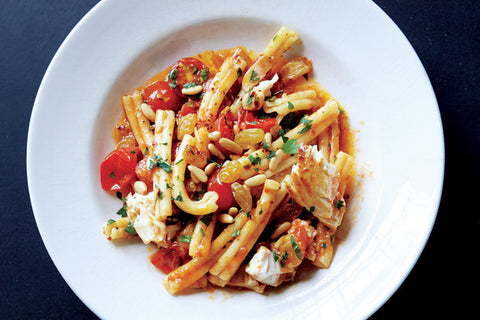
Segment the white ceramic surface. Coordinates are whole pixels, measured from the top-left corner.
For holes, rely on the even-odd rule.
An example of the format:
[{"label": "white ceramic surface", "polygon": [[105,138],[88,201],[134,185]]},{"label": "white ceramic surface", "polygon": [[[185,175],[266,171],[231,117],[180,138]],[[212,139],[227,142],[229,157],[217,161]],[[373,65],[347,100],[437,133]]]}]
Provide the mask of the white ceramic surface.
[{"label": "white ceramic surface", "polygon": [[[44,77],[35,102],[30,125],[27,150],[28,185],[35,216],[43,241],[56,266],[69,285],[88,307],[102,318],[169,319],[271,319],[365,318],[381,306],[399,286],[414,265],[427,240],[436,217],[443,180],[444,154],[442,127],[434,94],[425,71],[410,44],[395,25],[372,1],[300,1],[284,4],[280,1],[243,1],[239,4],[220,0],[204,1],[104,0],[89,12],[72,31],[55,56]],[[167,294],[161,283],[163,275],[148,263],[149,248],[139,243],[115,245],[104,238],[100,227],[121,207],[120,201],[102,191],[99,181],[99,164],[112,147],[111,129],[121,112],[120,97],[136,88],[153,75],[182,57],[208,50],[244,45],[260,52],[281,24],[299,32],[302,42],[293,50],[313,60],[316,80],[341,101],[349,113],[356,136],[360,169],[366,175],[361,178],[352,205],[354,211],[330,269],[300,272],[297,282],[266,295],[222,290],[177,296]]]}]

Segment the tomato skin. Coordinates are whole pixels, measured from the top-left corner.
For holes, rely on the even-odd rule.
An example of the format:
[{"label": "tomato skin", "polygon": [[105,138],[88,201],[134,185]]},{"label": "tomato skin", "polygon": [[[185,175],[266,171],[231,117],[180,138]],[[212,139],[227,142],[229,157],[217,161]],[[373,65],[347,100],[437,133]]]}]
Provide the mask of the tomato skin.
[{"label": "tomato skin", "polygon": [[121,190],[127,186],[132,181],[135,176],[135,169],[137,162],[137,152],[133,152],[134,149],[130,148],[119,148],[107,155],[101,164],[100,167],[101,184],[103,189],[107,191],[116,191]]},{"label": "tomato skin", "polygon": [[258,117],[254,116],[252,112],[246,111],[245,110],[244,114],[240,114],[239,127],[244,130],[245,129],[258,128],[262,129],[265,133],[270,132],[271,128],[277,125],[277,123],[275,118],[265,118],[259,119]]},{"label": "tomato skin", "polygon": [[[234,135],[233,124],[233,115],[229,112],[227,113],[219,116],[216,120],[213,126],[214,130],[215,131],[219,131],[221,135],[221,138],[227,138],[231,140],[234,140],[235,134]],[[214,142],[214,143],[219,150],[223,153],[225,154],[229,154],[230,152],[225,149],[219,144],[218,140]]]},{"label": "tomato skin", "polygon": [[181,92],[185,84],[194,82],[198,84],[203,84],[209,78],[207,77],[206,79],[202,78],[202,71],[206,69],[206,66],[199,60],[195,58],[191,57],[186,57],[188,58],[183,58],[177,61],[170,71],[168,78],[168,82],[169,84],[179,96],[183,96]]},{"label": "tomato skin", "polygon": [[219,197],[217,201],[218,209],[220,211],[225,211],[229,209],[235,202],[231,188],[231,183],[227,183],[219,181],[219,173],[220,169],[217,169],[217,171],[213,173],[208,182],[207,191],[214,191],[218,193]]},{"label": "tomato skin", "polygon": [[181,245],[174,243],[167,247],[159,249],[157,252],[150,256],[150,260],[153,265],[165,273],[169,273],[174,270],[181,265],[186,256],[186,253],[188,253],[188,248],[185,250],[186,246]]},{"label": "tomato skin", "polygon": [[196,113],[198,110],[200,103],[199,101],[193,100],[189,100],[189,101],[184,103],[180,110],[177,114],[177,117],[182,117],[192,113]]},{"label": "tomato skin", "polygon": [[164,110],[172,110],[176,112],[180,109],[184,101],[181,97],[178,96],[166,81],[156,81],[146,86],[142,95],[142,99],[151,106],[154,112],[159,109]]}]

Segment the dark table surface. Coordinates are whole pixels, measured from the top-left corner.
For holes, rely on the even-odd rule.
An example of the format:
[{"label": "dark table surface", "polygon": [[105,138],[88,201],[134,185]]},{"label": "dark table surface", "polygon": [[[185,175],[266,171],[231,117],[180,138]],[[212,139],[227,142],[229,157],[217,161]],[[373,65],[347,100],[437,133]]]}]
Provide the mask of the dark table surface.
[{"label": "dark table surface", "polygon": [[[477,307],[480,301],[479,278],[479,253],[480,209],[473,203],[478,191],[480,155],[480,25],[480,1],[410,0],[376,0],[377,4],[394,20],[412,44],[428,73],[438,100],[444,131],[446,155],[446,164],[443,196],[435,225],[424,251],[410,274],[394,295],[370,318],[377,319],[436,317],[462,319],[479,318]],[[0,319],[92,319],[96,316],[78,299],[59,274],[42,243],[34,218],[28,196],[25,161],[28,126],[35,96],[45,71],[56,51],[75,24],[95,5],[98,1],[2,0],[0,10],[0,87],[1,99],[0,136],[2,155],[0,159],[0,223],[2,235],[0,243]]]}]

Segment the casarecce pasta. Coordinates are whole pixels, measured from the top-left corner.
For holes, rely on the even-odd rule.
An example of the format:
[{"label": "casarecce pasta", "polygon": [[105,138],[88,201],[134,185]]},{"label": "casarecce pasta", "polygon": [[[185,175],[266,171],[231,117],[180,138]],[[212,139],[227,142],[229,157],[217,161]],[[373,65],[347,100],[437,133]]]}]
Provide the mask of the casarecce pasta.
[{"label": "casarecce pasta", "polygon": [[262,293],[266,286],[277,286],[293,279],[301,263],[310,263],[321,268],[328,268],[333,258],[335,235],[347,209],[355,178],[355,158],[347,114],[339,102],[313,80],[313,65],[307,57],[286,58],[284,54],[300,37],[295,31],[282,27],[271,39],[262,53],[258,54],[243,47],[206,52],[180,60],[148,81],[145,85],[122,98],[124,114],[114,129],[115,149],[105,158],[100,167],[102,188],[116,194],[125,203],[117,213],[120,217],[108,220],[103,230],[108,239],[139,238],[146,244],[153,244],[157,251],[150,256],[150,261],[166,274],[163,283],[168,292],[175,294],[209,286],[245,288]]}]

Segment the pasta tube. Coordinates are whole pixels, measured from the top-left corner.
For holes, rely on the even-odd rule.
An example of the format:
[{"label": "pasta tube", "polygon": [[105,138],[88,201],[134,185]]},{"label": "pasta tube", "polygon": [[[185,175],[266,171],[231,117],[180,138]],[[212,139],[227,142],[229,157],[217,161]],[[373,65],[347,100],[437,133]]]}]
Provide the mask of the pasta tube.
[{"label": "pasta tube", "polygon": [[173,199],[178,207],[185,212],[195,215],[203,215],[215,212],[218,208],[217,201],[219,196],[216,192],[210,191],[205,193],[202,199],[195,201],[191,200],[189,197],[184,184],[185,172],[187,164],[184,155],[189,146],[194,146],[196,139],[189,135],[185,135],[179,148],[176,155],[175,161],[173,165],[172,179],[173,189]]},{"label": "pasta tube", "polygon": [[[155,217],[160,220],[165,221],[168,216],[172,215],[171,184],[170,174],[172,141],[175,122],[175,115],[173,111],[169,110],[158,110],[156,114],[154,144],[154,157],[157,158],[154,172],[153,181],[154,191],[157,198],[155,205]],[[160,166],[158,161],[161,161],[166,167]],[[154,161],[152,158],[150,161]]]},{"label": "pasta tube", "polygon": [[132,95],[122,96],[122,102],[125,113],[130,124],[134,135],[137,141],[143,154],[148,154],[147,150],[151,149],[153,140],[153,134],[149,127],[150,123],[149,121],[142,112],[140,106],[142,102],[142,98],[140,94],[136,92]]},{"label": "pasta tube", "polygon": [[245,224],[239,232],[231,235],[236,238],[231,245],[210,270],[210,274],[218,277],[226,284],[233,276],[263,231],[270,218],[274,208],[273,204],[276,198],[275,193],[280,190],[281,185],[277,182],[272,180],[266,180],[264,187],[263,192],[251,217]]},{"label": "pasta tube", "polygon": [[223,63],[218,73],[214,77],[201,102],[198,113],[199,121],[199,125],[211,125],[216,118],[219,109],[226,94],[237,80],[239,76],[243,71],[247,64],[246,60],[240,55],[241,51],[240,48],[234,52],[233,56],[226,59]]},{"label": "pasta tube", "polygon": [[232,239],[232,235],[240,230],[246,222],[248,218],[246,212],[241,212],[236,217],[234,222],[225,228],[222,232],[213,242],[208,257],[195,257],[187,263],[170,272],[163,280],[163,284],[169,293],[175,294],[189,287],[208,272],[209,269],[216,263],[217,259],[226,249],[228,244]]},{"label": "pasta tube", "polygon": [[263,107],[264,111],[267,113],[277,112],[280,115],[285,115],[291,112],[303,110],[309,110],[311,109],[320,103],[320,101],[315,90],[305,90],[282,96],[272,101],[266,101]]}]

